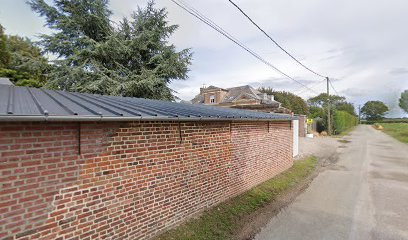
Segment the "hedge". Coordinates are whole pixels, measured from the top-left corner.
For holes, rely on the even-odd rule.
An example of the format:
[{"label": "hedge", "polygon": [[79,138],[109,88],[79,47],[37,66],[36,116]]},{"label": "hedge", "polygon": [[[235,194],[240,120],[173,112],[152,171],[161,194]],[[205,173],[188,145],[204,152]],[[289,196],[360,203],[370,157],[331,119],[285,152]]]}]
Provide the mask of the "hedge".
[{"label": "hedge", "polygon": [[333,117],[334,132],[335,134],[339,134],[357,125],[358,123],[358,119],[356,116],[352,115],[347,112],[343,111],[336,111]]}]

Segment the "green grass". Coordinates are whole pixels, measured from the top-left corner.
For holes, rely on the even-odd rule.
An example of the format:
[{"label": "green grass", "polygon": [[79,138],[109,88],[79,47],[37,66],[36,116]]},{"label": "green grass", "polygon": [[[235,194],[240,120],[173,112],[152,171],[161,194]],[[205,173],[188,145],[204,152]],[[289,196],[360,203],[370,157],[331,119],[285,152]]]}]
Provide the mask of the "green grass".
[{"label": "green grass", "polygon": [[393,137],[404,143],[408,143],[408,123],[381,123],[380,126],[381,124],[384,128],[384,132]]},{"label": "green grass", "polygon": [[165,240],[197,240],[228,239],[244,225],[243,217],[259,209],[274,200],[278,195],[296,184],[310,175],[316,167],[317,163],[317,159],[312,156],[299,161],[295,161],[293,166],[288,170],[273,178],[236,197],[211,209],[206,211],[198,219],[193,219],[182,225],[161,235],[156,239]]}]

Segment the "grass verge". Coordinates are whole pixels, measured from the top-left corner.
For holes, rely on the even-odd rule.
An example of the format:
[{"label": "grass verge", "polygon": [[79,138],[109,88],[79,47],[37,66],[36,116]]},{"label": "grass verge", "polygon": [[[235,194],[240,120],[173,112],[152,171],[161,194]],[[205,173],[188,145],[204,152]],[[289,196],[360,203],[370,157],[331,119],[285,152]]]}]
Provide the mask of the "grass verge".
[{"label": "grass verge", "polygon": [[216,206],[206,211],[198,219],[193,219],[174,229],[164,233],[155,239],[164,240],[188,240],[193,239],[197,240],[224,239],[229,239],[237,230],[241,228],[244,223],[240,220],[245,216],[259,209],[272,201],[281,193],[290,188],[310,175],[316,167],[317,163],[317,159],[312,156],[299,161],[295,161],[293,166],[288,170],[265,182],[238,196]]},{"label": "grass verge", "polygon": [[383,131],[389,135],[397,139],[402,142],[407,143],[408,143],[408,123],[380,123],[382,124],[380,125],[384,127]]}]

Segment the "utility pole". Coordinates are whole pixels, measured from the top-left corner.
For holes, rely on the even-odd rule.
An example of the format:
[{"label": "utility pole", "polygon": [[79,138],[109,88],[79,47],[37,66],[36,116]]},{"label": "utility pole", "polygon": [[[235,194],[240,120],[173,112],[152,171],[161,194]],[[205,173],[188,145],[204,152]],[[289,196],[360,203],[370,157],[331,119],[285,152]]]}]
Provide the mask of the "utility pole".
[{"label": "utility pole", "polygon": [[328,116],[327,122],[328,126],[328,135],[330,136],[332,132],[331,125],[331,112],[330,108],[331,108],[330,98],[329,83],[330,85],[329,80],[330,82],[329,77],[326,77],[327,83],[327,91],[328,103],[327,105],[328,113],[327,117]]}]

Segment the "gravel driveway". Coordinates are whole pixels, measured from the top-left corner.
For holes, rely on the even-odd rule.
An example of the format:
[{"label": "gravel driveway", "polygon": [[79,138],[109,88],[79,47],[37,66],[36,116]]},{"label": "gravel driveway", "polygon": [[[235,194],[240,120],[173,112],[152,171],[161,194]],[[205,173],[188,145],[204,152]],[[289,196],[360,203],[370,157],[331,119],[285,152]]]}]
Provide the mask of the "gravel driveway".
[{"label": "gravel driveway", "polygon": [[319,158],[320,159],[327,159],[331,157],[336,154],[336,152],[340,149],[338,149],[342,144],[337,140],[340,140],[340,138],[325,137],[316,137],[314,138],[299,138],[299,156],[295,159],[301,159],[304,157],[308,156],[313,155]]}]

